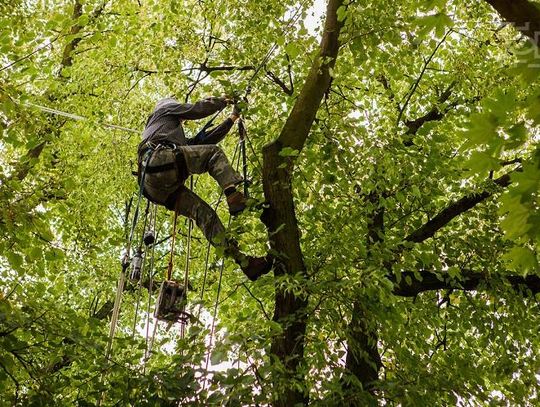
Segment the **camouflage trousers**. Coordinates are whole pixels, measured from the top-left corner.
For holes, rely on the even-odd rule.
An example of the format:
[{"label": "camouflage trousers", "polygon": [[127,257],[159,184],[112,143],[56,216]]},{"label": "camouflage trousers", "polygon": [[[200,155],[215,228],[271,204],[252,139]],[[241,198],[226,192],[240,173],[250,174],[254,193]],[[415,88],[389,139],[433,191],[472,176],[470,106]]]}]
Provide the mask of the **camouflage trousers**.
[{"label": "camouflage trousers", "polygon": [[[224,152],[217,145],[197,145],[195,146],[179,146],[175,151],[183,157],[183,168],[179,170],[184,174],[173,171],[163,171],[159,175],[162,179],[153,179],[151,173],[145,176],[144,188],[145,194],[151,200],[195,221],[209,242],[215,245],[223,245],[228,246],[225,241],[225,229],[216,212],[200,197],[183,184],[189,175],[196,174],[209,173],[218,183],[222,189],[239,184],[243,179],[231,166]],[[174,193],[160,187],[160,184],[168,184],[176,182]],[[226,247],[230,255],[236,256],[236,250],[231,247]],[[152,155],[160,154],[159,148]]]}]

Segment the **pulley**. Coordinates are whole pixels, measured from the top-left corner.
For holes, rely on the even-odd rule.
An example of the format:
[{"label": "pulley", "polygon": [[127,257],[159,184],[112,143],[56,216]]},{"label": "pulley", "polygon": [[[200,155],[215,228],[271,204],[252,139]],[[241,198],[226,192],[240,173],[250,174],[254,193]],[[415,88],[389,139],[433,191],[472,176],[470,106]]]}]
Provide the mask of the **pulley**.
[{"label": "pulley", "polygon": [[146,246],[148,246],[152,245],[155,241],[155,235],[153,230],[149,230],[145,232],[143,239],[143,241]]}]

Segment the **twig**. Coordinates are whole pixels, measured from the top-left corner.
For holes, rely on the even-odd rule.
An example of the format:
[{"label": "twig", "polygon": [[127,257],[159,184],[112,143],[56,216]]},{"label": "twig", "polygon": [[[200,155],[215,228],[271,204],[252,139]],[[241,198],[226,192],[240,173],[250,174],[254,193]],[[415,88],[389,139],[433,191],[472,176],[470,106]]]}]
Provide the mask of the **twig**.
[{"label": "twig", "polygon": [[246,290],[247,290],[251,297],[257,301],[258,302],[263,313],[267,319],[268,320],[270,320],[271,319],[267,313],[261,300],[256,297],[251,291],[248,286],[244,283],[242,283],[242,284]]},{"label": "twig", "polygon": [[437,51],[444,42],[452,30],[450,29],[446,33],[441,40],[434,49],[431,54],[425,62],[423,67],[419,76],[413,85],[407,97],[405,102],[401,108],[399,112],[397,120],[395,125],[399,125],[404,112],[406,108],[418,86],[429,64],[433,58]]},{"label": "twig", "polygon": [[7,369],[1,362],[0,365],[0,366],[10,378],[14,383],[16,387],[15,394],[15,399],[13,405],[17,405],[19,392],[20,385],[18,381],[15,378]]},{"label": "twig", "polygon": [[12,67],[13,66],[31,57],[42,50],[50,46],[60,38],[66,35],[67,34],[63,34],[57,36],[52,40],[48,43],[44,45],[39,47],[33,51],[31,53],[19,58],[13,62],[1,68],[0,71],[1,72]]}]

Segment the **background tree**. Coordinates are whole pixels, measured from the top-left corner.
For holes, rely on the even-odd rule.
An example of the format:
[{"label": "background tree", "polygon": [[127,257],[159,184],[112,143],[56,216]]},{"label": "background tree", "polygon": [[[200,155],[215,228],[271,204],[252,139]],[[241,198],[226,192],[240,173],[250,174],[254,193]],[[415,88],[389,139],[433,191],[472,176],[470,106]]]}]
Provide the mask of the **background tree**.
[{"label": "background tree", "polygon": [[[475,2],[474,7],[461,1],[381,2],[328,0],[328,4],[305,2],[246,2],[240,11],[226,2],[74,1],[47,3],[17,1],[0,5],[0,124],[2,128],[0,175],[1,208],[0,387],[5,405],[84,405],[271,404],[275,405],[458,404],[536,405],[538,396],[538,254],[540,158],[538,147],[539,87],[536,45],[519,36],[520,32],[535,41],[536,3],[523,1],[519,9],[504,1]],[[265,209],[236,218],[228,228],[247,252],[260,255],[269,251],[280,258],[280,267],[255,283],[248,283],[232,262],[225,261],[220,285],[221,259],[212,252],[205,281],[206,243],[196,229],[192,244],[190,310],[201,310],[201,321],[190,324],[183,339],[176,329],[159,328],[151,358],[145,361],[146,305],[137,307],[139,293],[132,287],[126,291],[111,360],[105,358],[109,320],[120,258],[133,214],[136,183],[131,174],[139,135],[102,127],[104,122],[141,130],[157,98],[173,95],[184,101],[244,89],[253,84],[245,117],[253,149],[250,153],[253,197],[266,202]],[[89,118],[86,122],[48,115],[29,106],[28,101]],[[211,203],[219,200],[213,181],[199,176],[195,190]],[[187,224],[180,225],[176,273],[184,266]],[[161,280],[166,267],[167,242],[157,246],[156,279]],[[165,239],[172,231],[169,213],[158,213],[158,235]],[[233,158],[235,140],[230,136],[224,145]],[[213,306],[217,305],[216,332],[211,336]],[[140,305],[149,303],[148,291],[143,290]],[[530,25],[516,11],[527,9]],[[322,20],[310,17],[317,10]]]}]

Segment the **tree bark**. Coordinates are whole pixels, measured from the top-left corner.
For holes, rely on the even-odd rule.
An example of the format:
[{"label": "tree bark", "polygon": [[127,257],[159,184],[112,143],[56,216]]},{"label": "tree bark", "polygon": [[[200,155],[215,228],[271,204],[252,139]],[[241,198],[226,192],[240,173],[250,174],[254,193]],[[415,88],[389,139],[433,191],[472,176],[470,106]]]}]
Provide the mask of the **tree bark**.
[{"label": "tree bark", "polygon": [[[305,82],[278,138],[263,148],[263,182],[265,198],[269,205],[264,214],[263,219],[269,233],[271,249],[278,256],[278,264],[275,268],[275,274],[278,278],[282,274],[298,275],[302,278],[307,278],[300,242],[300,234],[294,206],[292,186],[292,177],[294,166],[294,158],[280,156],[281,150],[286,147],[300,151],[304,145],[323,97],[330,84],[331,79],[330,70],[334,65],[339,49],[339,36],[342,24],[337,17],[337,9],[342,6],[343,0],[329,0],[327,7],[324,31],[320,46],[320,51],[307,76]],[[294,381],[303,383],[304,375],[300,368],[304,358],[305,335],[307,322],[306,308],[308,301],[307,297],[296,295],[276,285],[274,319],[282,328],[282,333],[272,340],[271,351],[274,363],[274,406],[291,406],[299,404],[304,405],[308,402],[307,390],[294,385]]]},{"label": "tree bark", "polygon": [[530,38],[533,43],[538,47],[540,44],[540,10],[537,5],[533,2],[525,0],[486,0],[506,21],[514,26],[520,32]]}]

